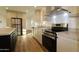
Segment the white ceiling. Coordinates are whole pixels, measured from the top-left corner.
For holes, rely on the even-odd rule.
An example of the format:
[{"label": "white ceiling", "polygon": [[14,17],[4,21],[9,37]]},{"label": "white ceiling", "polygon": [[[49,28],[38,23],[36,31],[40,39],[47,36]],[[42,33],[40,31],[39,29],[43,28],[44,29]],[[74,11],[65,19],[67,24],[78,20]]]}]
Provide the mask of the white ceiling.
[{"label": "white ceiling", "polygon": [[5,9],[8,8],[7,10],[16,11],[22,12],[26,12],[30,10],[39,9],[43,8],[40,6],[40,7],[28,6],[5,6]]},{"label": "white ceiling", "polygon": [[[36,9],[40,9],[44,7],[47,7],[45,6],[36,6],[38,7],[31,6],[4,6],[6,10],[6,8],[8,7],[7,11],[8,10],[14,11],[25,12],[26,12],[30,10],[31,10],[31,11]],[[74,14],[78,13],[76,9],[78,7],[76,6],[72,7],[74,6],[63,6],[63,8],[68,10],[73,14]],[[53,6],[52,5],[52,7],[53,7]]]},{"label": "white ceiling", "polygon": [[17,11],[22,12],[26,12],[31,9],[35,9],[34,8],[33,6],[8,6],[4,8],[9,8],[6,10]]}]

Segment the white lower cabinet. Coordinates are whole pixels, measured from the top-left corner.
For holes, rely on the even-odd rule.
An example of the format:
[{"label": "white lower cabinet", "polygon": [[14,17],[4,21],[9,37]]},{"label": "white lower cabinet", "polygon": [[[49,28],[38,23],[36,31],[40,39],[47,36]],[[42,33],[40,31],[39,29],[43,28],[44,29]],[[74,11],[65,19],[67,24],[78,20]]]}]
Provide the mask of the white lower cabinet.
[{"label": "white lower cabinet", "polygon": [[34,31],[34,35],[33,35],[41,45],[42,43],[42,29],[40,28],[35,28]]},{"label": "white lower cabinet", "polygon": [[58,37],[57,42],[57,51],[60,52],[74,52],[79,51],[78,47],[79,43],[79,41],[72,39],[67,38],[62,36],[63,37]]}]

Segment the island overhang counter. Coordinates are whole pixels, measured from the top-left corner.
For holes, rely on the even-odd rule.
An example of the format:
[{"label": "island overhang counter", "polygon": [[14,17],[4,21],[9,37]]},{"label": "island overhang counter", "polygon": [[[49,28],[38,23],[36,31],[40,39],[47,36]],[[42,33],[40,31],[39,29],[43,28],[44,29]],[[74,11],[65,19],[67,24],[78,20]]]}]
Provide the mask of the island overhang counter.
[{"label": "island overhang counter", "polygon": [[5,52],[10,51],[14,51],[15,49],[15,48],[17,37],[16,29],[14,28],[0,28],[0,52],[4,52],[7,51]]}]

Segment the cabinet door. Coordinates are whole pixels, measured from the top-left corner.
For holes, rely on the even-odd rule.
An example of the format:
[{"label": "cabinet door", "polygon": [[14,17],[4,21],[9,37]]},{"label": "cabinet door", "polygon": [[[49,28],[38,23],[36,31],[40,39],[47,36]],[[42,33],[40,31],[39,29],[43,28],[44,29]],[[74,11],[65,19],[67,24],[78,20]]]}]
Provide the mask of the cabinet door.
[{"label": "cabinet door", "polygon": [[10,38],[11,36],[11,50],[14,51],[15,49],[16,42],[17,38],[17,35],[15,31],[11,34]]},{"label": "cabinet door", "polygon": [[41,28],[38,28],[34,29],[34,37],[38,40],[41,45],[42,43],[42,29]]},{"label": "cabinet door", "polygon": [[10,36],[6,35],[7,36],[0,36],[0,51],[9,51],[10,49]]},{"label": "cabinet door", "polygon": [[56,52],[56,46],[57,48],[56,44],[56,41],[54,37],[53,39],[44,35],[42,35],[42,38],[43,46],[48,49],[49,52]]}]

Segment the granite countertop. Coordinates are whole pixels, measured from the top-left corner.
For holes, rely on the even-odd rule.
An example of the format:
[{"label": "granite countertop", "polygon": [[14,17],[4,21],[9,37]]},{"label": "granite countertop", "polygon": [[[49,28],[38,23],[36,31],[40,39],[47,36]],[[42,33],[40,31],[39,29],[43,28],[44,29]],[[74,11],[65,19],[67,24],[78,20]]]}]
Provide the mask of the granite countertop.
[{"label": "granite countertop", "polygon": [[15,29],[16,28],[0,28],[0,36],[6,35],[10,35]]},{"label": "granite countertop", "polygon": [[57,35],[58,33],[58,37],[65,38],[65,39],[69,39],[78,40],[79,42],[79,30],[73,29],[69,31],[58,32]]}]

